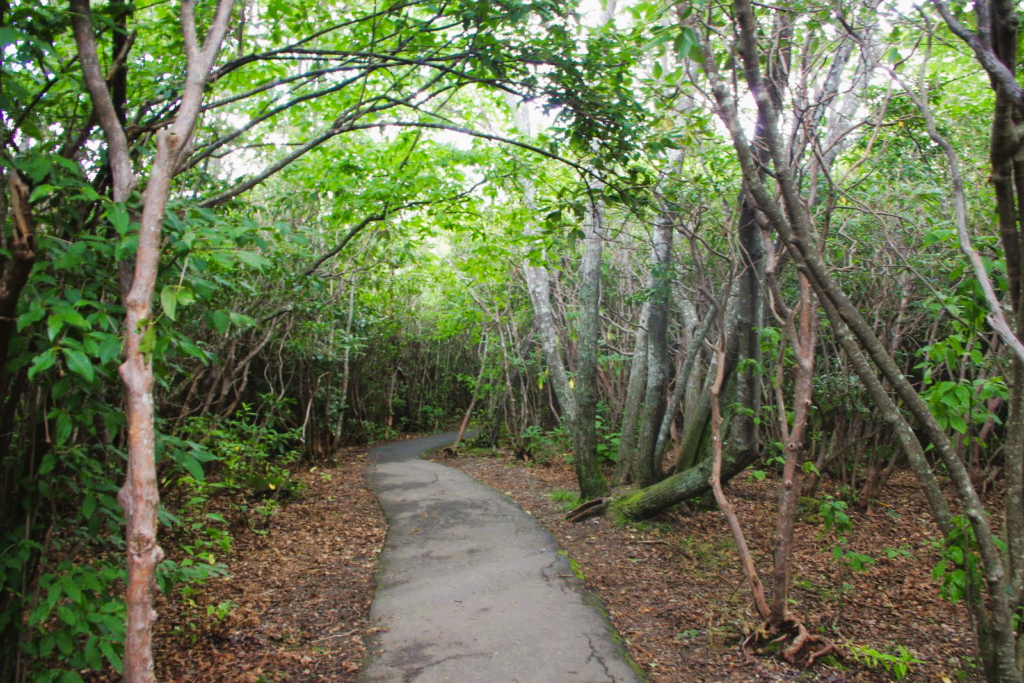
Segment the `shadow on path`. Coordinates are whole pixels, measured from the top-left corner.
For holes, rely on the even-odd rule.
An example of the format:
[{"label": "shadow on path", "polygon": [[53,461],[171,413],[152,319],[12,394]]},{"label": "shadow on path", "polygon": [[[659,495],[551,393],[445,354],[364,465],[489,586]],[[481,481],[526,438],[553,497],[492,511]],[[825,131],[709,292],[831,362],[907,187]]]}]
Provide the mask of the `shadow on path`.
[{"label": "shadow on path", "polygon": [[377,591],[371,609],[371,625],[385,629],[370,644],[371,658],[359,681],[481,683],[636,682],[642,680],[628,661],[611,627],[600,614],[596,599],[586,594],[549,532],[506,497],[457,470],[420,459],[424,452],[453,442],[454,432],[374,448],[368,478],[389,522],[389,530],[377,577]]}]

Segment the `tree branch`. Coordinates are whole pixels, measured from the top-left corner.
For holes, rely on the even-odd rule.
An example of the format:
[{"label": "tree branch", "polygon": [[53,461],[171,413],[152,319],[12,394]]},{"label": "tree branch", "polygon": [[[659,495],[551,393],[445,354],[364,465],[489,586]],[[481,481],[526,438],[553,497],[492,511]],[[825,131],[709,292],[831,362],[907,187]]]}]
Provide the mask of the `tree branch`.
[{"label": "tree branch", "polygon": [[138,183],[132,168],[127,138],[116,113],[98,57],[89,0],[69,0],[74,33],[86,87],[90,95],[95,115],[106,136],[114,190],[112,199],[116,202],[125,202]]}]

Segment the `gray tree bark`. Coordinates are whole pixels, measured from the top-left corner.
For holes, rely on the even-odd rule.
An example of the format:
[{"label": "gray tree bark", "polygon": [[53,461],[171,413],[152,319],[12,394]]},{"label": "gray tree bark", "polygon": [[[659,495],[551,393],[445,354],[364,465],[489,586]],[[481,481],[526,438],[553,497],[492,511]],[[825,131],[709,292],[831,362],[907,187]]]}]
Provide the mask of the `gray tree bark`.
[{"label": "gray tree bark", "polygon": [[641,310],[640,321],[635,338],[629,379],[621,426],[617,462],[613,480],[615,487],[630,483],[634,477],[633,466],[635,462],[636,431],[646,385],[647,363],[647,330],[650,307],[650,302],[645,302]]},{"label": "gray tree bark", "polygon": [[[576,403],[566,370],[551,302],[550,276],[546,267],[533,264],[528,258],[524,265],[524,275],[535,318],[537,330],[548,371],[548,380],[553,388],[562,412],[562,419],[571,430],[576,421]],[[521,176],[519,180],[524,192],[524,204],[532,214],[536,214],[535,186],[531,178]],[[530,137],[529,113],[526,104],[516,107],[516,124],[519,135]],[[538,237],[539,231],[532,219],[528,219],[523,231],[528,237]],[[509,106],[516,106],[509,100]]]},{"label": "gray tree bark", "polygon": [[636,458],[636,481],[639,486],[645,487],[657,482],[661,477],[661,454],[656,448],[658,433],[666,411],[666,399],[668,380],[668,341],[667,337],[669,306],[672,289],[672,275],[671,258],[672,230],[670,216],[662,211],[655,226],[649,284],[651,295],[648,325],[648,370],[642,423]]},{"label": "gray tree bark", "polygon": [[607,482],[599,469],[596,450],[596,422],[598,397],[597,380],[598,347],[600,335],[600,276],[604,234],[604,214],[602,202],[591,194],[585,228],[584,253],[579,272],[579,294],[578,359],[575,384],[576,418],[571,428],[574,438],[574,462],[582,497],[588,500],[605,495],[609,490]]}]

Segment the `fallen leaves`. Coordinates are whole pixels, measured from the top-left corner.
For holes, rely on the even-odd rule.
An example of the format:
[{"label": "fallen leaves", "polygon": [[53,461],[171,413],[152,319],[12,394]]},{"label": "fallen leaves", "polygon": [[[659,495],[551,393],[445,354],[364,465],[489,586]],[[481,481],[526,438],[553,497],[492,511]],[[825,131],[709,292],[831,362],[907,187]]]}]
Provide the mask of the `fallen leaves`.
[{"label": "fallen leaves", "polygon": [[[386,524],[376,500],[364,482],[365,449],[349,449],[336,467],[320,467],[298,475],[309,488],[300,500],[281,506],[264,537],[241,529],[235,536],[233,552],[226,558],[230,576],[210,582],[193,600],[200,602],[198,617],[182,597],[160,601],[156,644],[159,680],[173,681],[353,681],[366,654],[366,638],[377,629],[368,628],[369,607],[374,593],[373,572],[386,535]],[[229,617],[215,628],[205,628],[205,605],[215,605],[230,599],[236,604]]]}]

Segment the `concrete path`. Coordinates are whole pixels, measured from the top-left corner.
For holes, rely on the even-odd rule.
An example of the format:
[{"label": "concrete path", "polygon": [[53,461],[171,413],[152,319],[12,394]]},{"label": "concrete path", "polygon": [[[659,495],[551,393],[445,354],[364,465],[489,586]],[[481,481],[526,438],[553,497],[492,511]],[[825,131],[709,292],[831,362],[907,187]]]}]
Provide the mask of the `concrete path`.
[{"label": "concrete path", "polygon": [[586,595],[550,533],[503,495],[459,471],[420,459],[421,453],[453,442],[454,433],[401,442],[374,449],[369,479],[387,517],[389,529],[377,579],[378,589],[371,608],[371,625],[386,629],[370,643],[371,658],[359,681],[481,683],[637,682],[641,680],[629,665],[611,627],[600,615],[594,598]]}]

